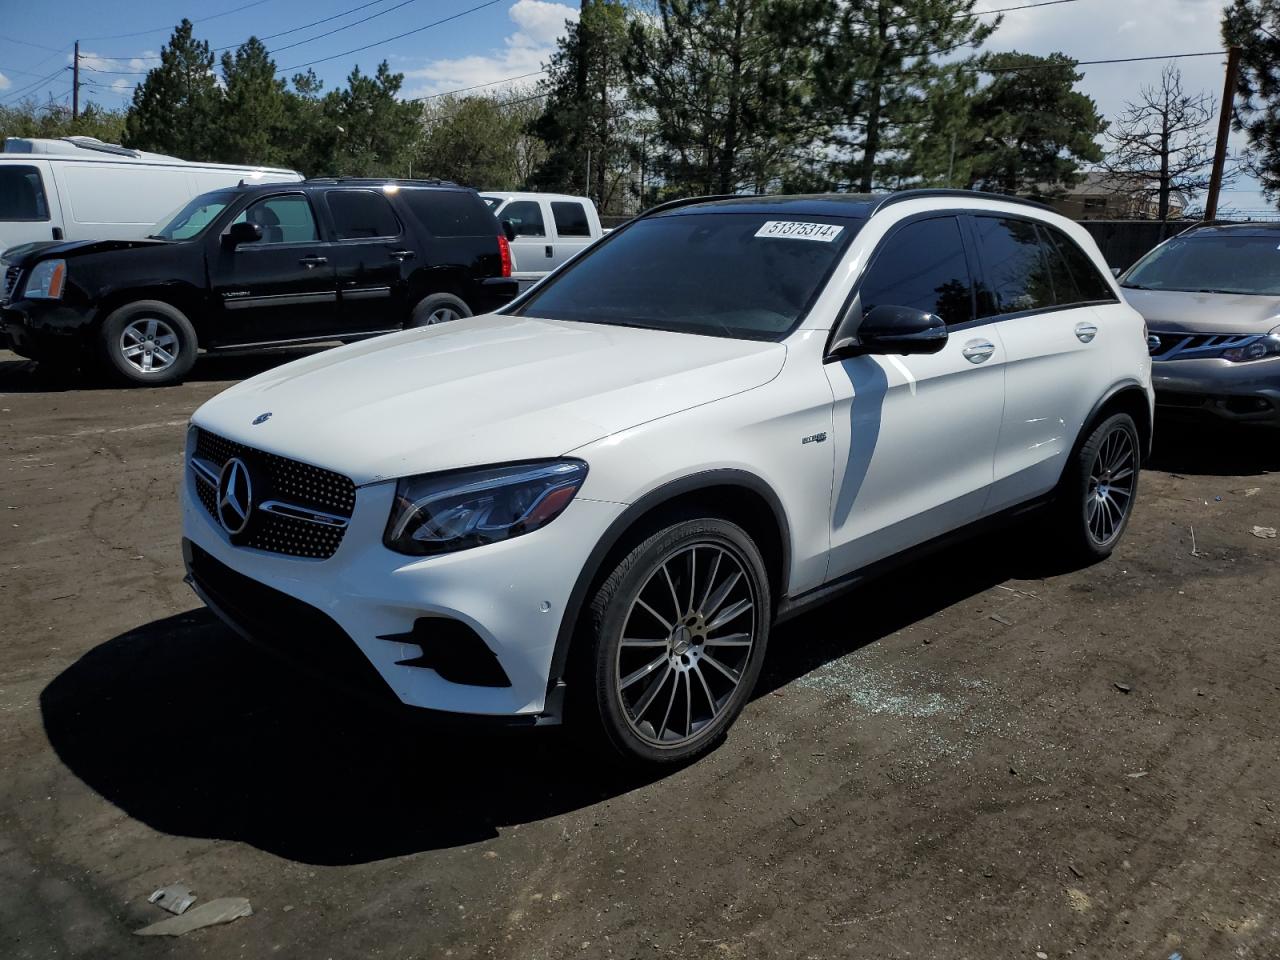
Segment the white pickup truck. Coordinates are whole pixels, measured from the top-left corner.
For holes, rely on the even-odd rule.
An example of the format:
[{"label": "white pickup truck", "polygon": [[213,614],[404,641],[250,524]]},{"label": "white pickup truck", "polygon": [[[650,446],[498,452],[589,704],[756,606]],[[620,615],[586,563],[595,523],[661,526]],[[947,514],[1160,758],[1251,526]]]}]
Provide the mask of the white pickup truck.
[{"label": "white pickup truck", "polygon": [[592,201],[584,197],[545,193],[511,192],[481,192],[481,196],[499,221],[510,221],[514,229],[514,237],[510,242],[513,264],[513,276],[523,291],[602,236],[600,219]]}]

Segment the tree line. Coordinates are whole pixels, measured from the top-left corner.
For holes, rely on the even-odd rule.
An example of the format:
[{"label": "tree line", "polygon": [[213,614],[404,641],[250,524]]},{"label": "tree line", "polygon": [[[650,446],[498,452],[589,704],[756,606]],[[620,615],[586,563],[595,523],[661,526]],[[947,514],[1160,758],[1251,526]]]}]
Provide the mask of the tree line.
[{"label": "tree line", "polygon": [[[190,159],[286,166],[311,175],[435,176],[482,188],[550,190],[590,195],[604,211],[626,212],[674,196],[752,192],[893,189],[906,186],[950,186],[1049,197],[1078,181],[1086,168],[1098,169],[1167,216],[1174,196],[1203,189],[1215,112],[1211,95],[1183,90],[1177,68],[1166,68],[1159,85],[1141,90],[1109,127],[1093,100],[1076,88],[1082,76],[1071,56],[981,51],[1002,20],[978,15],[972,0],[582,0],[580,18],[569,23],[540,83],[488,92],[404,99],[404,77],[381,62],[371,75],[355,67],[342,87],[326,91],[312,70],[283,79],[264,44],[254,37],[218,59],[183,19],[124,111],[89,105],[75,122],[56,104],[0,108],[0,132],[7,136],[61,136],[76,133]],[[1235,0],[1223,15],[1223,38],[1245,48],[1234,121],[1250,143],[1244,164],[1273,196],[1280,195],[1280,0]]]}]

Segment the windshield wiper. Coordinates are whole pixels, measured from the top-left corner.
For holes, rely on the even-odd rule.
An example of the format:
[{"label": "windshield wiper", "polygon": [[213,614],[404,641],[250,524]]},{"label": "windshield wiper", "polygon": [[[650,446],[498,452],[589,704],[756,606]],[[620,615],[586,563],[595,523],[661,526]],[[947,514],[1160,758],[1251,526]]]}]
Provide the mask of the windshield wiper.
[{"label": "windshield wiper", "polygon": [[1122,288],[1142,290],[1149,290],[1153,288],[1146,286],[1140,284],[1126,283],[1121,283]]}]

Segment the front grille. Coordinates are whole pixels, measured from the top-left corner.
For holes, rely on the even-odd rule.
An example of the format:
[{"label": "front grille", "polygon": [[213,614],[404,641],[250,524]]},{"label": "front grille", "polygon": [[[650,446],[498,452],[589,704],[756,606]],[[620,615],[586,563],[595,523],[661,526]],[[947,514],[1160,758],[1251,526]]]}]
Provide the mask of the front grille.
[{"label": "front grille", "polygon": [[335,553],[341,542],[355,506],[355,486],[350,479],[338,473],[255,449],[197,428],[193,467],[197,496],[214,520],[218,522],[217,493],[212,479],[233,456],[242,460],[248,468],[254,491],[254,503],[247,528],[231,538],[238,545],[286,555],[314,559],[327,559]]},{"label": "front grille", "polygon": [[1151,335],[1159,344],[1152,343],[1148,349],[1153,359],[1164,361],[1178,359],[1201,359],[1220,355],[1223,350],[1245,346],[1258,339],[1258,335],[1228,334],[1218,334],[1214,335],[1151,331]]},{"label": "front grille", "polygon": [[17,265],[11,265],[5,269],[3,277],[3,287],[0,291],[0,302],[8,303],[16,292],[21,272]]}]

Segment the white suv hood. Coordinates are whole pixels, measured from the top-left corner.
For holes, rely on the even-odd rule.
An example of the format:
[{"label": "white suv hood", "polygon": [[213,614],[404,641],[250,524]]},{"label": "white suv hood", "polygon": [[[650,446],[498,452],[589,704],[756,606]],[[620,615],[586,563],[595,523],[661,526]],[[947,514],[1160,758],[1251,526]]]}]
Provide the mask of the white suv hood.
[{"label": "white suv hood", "polygon": [[[779,374],[786,355],[784,345],[605,325],[487,315],[385,336],[290,363],[230,388],[201,407],[192,419],[196,425],[256,448],[342,472],[357,484],[465,466],[558,456],[620,430],[759,386]],[[267,412],[272,416],[256,426],[252,422]]]}]

